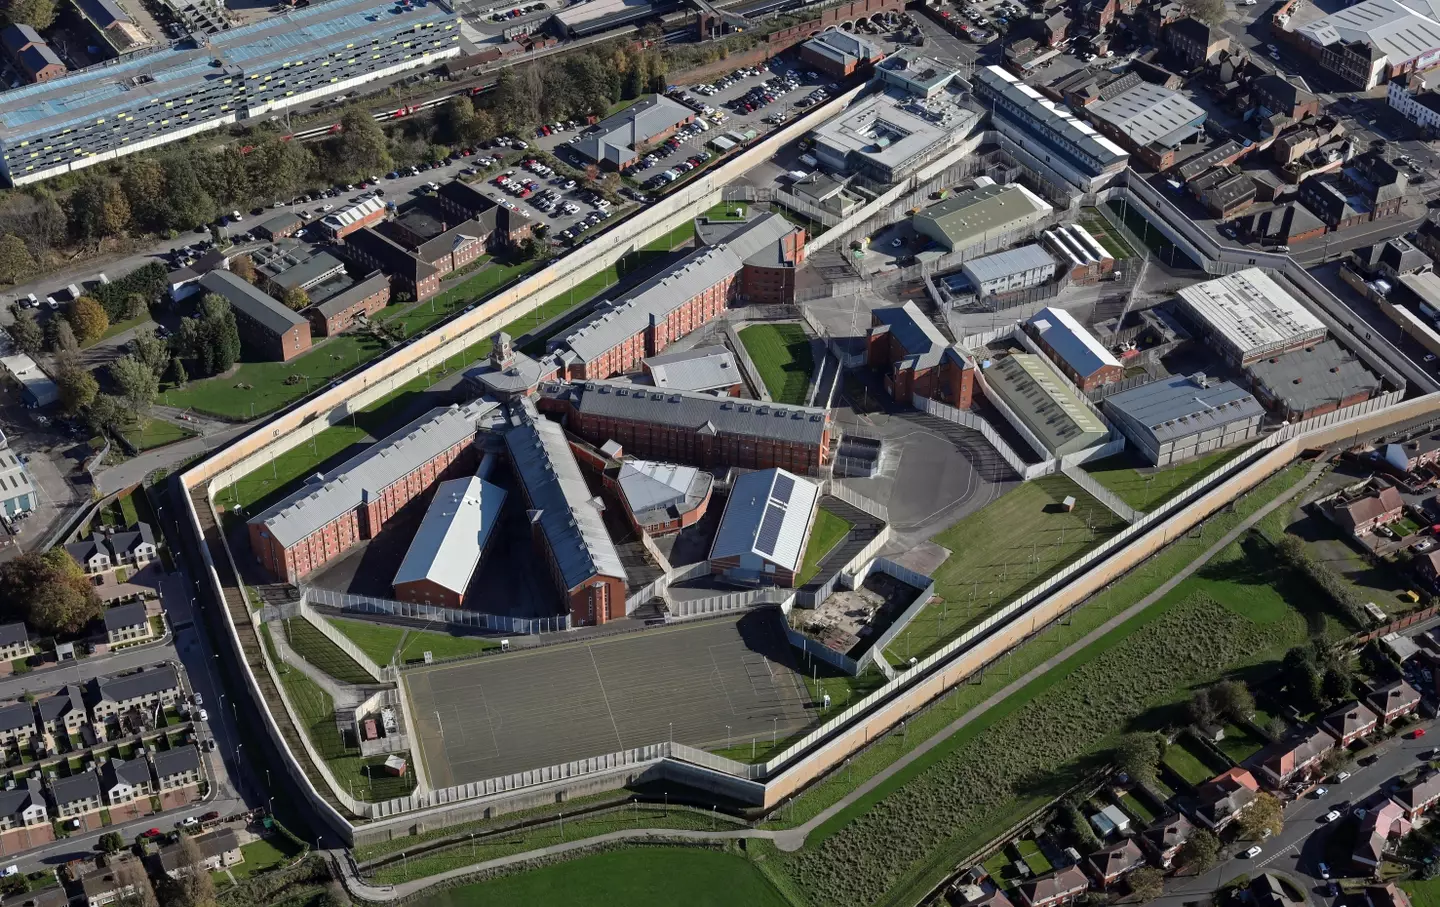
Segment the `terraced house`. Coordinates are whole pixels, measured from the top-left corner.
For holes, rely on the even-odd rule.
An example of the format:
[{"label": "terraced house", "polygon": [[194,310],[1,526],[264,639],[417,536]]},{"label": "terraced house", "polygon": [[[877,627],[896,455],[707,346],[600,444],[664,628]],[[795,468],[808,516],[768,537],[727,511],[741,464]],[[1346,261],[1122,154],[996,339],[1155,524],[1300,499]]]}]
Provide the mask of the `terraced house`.
[{"label": "terraced house", "polygon": [[1312,769],[1318,766],[1324,755],[1335,747],[1335,739],[1330,733],[1314,727],[1303,737],[1279,748],[1265,757],[1258,767],[1261,777],[1272,787],[1281,788],[1294,778],[1303,776]]},{"label": "terraced house", "polygon": [[97,772],[81,772],[67,777],[50,780],[50,794],[55,806],[56,814],[61,818],[72,818],[103,809],[102,795]]},{"label": "terraced house", "polygon": [[154,773],[158,781],[158,790],[162,792],[174,790],[197,784],[202,780],[201,766],[199,752],[192,744],[158,752],[153,755]]},{"label": "terraced house", "polygon": [[108,608],[104,613],[103,618],[108,642],[111,646],[139,642],[154,636],[144,602],[133,602]]},{"label": "terraced house", "polygon": [[1421,695],[1403,679],[1376,689],[1367,697],[1367,701],[1379,716],[1382,723],[1389,724],[1413,713],[1420,707]]},{"label": "terraced house", "polygon": [[102,725],[110,719],[122,716],[132,711],[154,711],[174,703],[182,694],[177,674],[172,667],[165,665],[148,668],[124,675],[99,677],[90,681],[91,709],[96,723]]},{"label": "terraced house", "polygon": [[69,684],[55,694],[38,698],[36,704],[40,727],[43,733],[49,735],[56,741],[80,734],[83,727],[88,720],[80,684]]},{"label": "terraced house", "polygon": [[149,763],[143,757],[127,761],[112,758],[105,762],[101,772],[103,790],[107,804],[118,805],[130,802],[138,798],[150,796],[154,791],[154,783],[151,777]]},{"label": "terraced house", "polygon": [[14,622],[0,625],[0,661],[12,661],[22,658],[27,658],[34,654],[34,649],[28,634],[28,627],[22,622]]},{"label": "terraced house", "polygon": [[303,106],[379,78],[458,55],[460,30],[454,14],[440,4],[379,4],[371,0],[329,0],[201,37],[188,37],[158,49],[136,53],[9,92],[0,115],[0,173],[14,186],[42,180],[277,110]]},{"label": "terraced house", "polygon": [[0,705],[0,744],[7,748],[12,747],[25,748],[36,731],[35,718],[32,706],[28,702],[20,701]]},{"label": "terraced house", "polygon": [[1379,717],[1366,706],[1358,702],[1352,702],[1336,709],[1324,718],[1322,725],[1337,741],[1340,746],[1344,747],[1374,731],[1379,723]]}]

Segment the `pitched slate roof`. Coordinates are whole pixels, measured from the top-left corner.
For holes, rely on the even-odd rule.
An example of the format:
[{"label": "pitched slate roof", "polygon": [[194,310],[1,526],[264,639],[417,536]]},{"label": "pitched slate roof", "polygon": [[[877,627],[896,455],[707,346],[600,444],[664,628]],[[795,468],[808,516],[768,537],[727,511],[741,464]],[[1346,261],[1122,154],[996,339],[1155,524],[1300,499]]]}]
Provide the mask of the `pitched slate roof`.
[{"label": "pitched slate roof", "polygon": [[99,800],[101,793],[97,772],[80,772],[74,775],[49,781],[51,794],[57,804],[63,805],[91,798]]},{"label": "pitched slate roof", "polygon": [[150,766],[146,758],[141,757],[127,761],[111,758],[102,767],[107,787],[122,783],[135,787],[151,784]]},{"label": "pitched slate roof", "polygon": [[199,752],[194,745],[185,745],[167,750],[155,752],[153,758],[156,776],[162,779],[175,775],[198,770],[200,766]]},{"label": "pitched slate roof", "polygon": [[112,632],[143,624],[148,621],[145,604],[141,601],[118,605],[106,609],[103,615],[105,629]]},{"label": "pitched slate roof", "polygon": [[276,300],[229,271],[218,269],[207,273],[199,280],[202,287],[206,292],[219,294],[236,310],[276,334],[282,334],[298,325],[306,323],[305,319]]},{"label": "pitched slate roof", "polygon": [[907,354],[906,366],[918,371],[939,366],[946,350],[951,344],[933,323],[921,311],[912,300],[899,306],[872,309],[872,317],[887,328]]},{"label": "pitched slate roof", "polygon": [[829,424],[828,410],[818,408],[766,403],[678,391],[665,391],[611,382],[586,381],[573,384],[549,383],[541,386],[541,393],[570,400],[579,412],[619,419],[659,424],[699,433],[763,438],[819,445]]},{"label": "pitched slate roof", "polygon": [[1377,715],[1367,706],[1361,703],[1353,701],[1338,708],[1327,715],[1324,720],[1325,725],[1339,736],[1348,736],[1369,727],[1373,727],[1379,720]]},{"label": "pitched slate roof", "polygon": [[21,701],[0,705],[0,731],[11,731],[34,726],[35,722],[33,707],[29,702]]},{"label": "pitched slate roof", "polygon": [[28,628],[25,623],[17,621],[4,624],[0,624],[0,646],[18,645],[28,641]]},{"label": "pitched slate roof", "polygon": [[1098,874],[1104,877],[1126,872],[1143,863],[1146,859],[1140,849],[1132,838],[1127,838],[1122,841],[1088,856],[1090,861]]},{"label": "pitched slate roof", "polygon": [[1382,715],[1418,704],[1421,698],[1420,693],[1406,681],[1402,679],[1373,690],[1368,698],[1370,703],[1375,707],[1378,713]]},{"label": "pitched slate roof", "polygon": [[120,703],[148,695],[164,692],[178,687],[178,679],[175,670],[166,664],[152,667],[121,676],[105,676],[96,678],[92,681],[102,700]]},{"label": "pitched slate roof", "polygon": [[1032,317],[1028,323],[1036,330],[1042,340],[1056,352],[1069,367],[1082,376],[1089,376],[1107,366],[1121,367],[1119,360],[1107,349],[1069,312],[1063,309],[1046,307]]}]

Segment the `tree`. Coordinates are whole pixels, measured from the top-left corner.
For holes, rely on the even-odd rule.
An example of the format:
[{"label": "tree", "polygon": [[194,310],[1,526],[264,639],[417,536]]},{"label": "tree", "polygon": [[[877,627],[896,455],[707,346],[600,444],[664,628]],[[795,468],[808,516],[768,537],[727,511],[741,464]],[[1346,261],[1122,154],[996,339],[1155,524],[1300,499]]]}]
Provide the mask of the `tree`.
[{"label": "tree", "polygon": [[163,209],[167,193],[165,168],[157,161],[147,158],[128,158],[121,179],[121,184],[130,203],[133,218],[138,225],[147,230],[157,230],[169,226],[168,213]]},{"label": "tree", "polygon": [[463,143],[469,124],[474,118],[475,110],[473,101],[467,96],[455,96],[442,106],[439,118],[439,135],[443,140],[454,143]]},{"label": "tree", "polygon": [[158,378],[150,365],[132,355],[127,354],[113,361],[109,366],[110,376],[133,412],[142,413],[150,408],[159,389]]},{"label": "tree", "polygon": [[346,110],[341,119],[342,132],[335,145],[336,164],[344,174],[358,176],[383,172],[392,169],[393,163],[388,147],[388,140],[382,128],[374,119],[368,110],[356,106]]},{"label": "tree", "polygon": [[181,834],[179,845],[178,879],[175,888],[175,896],[167,902],[172,907],[214,907],[216,900],[216,891],[209,872],[204,865],[204,858],[193,836]]},{"label": "tree", "polygon": [[1212,698],[1218,711],[1236,722],[1245,721],[1254,711],[1255,706],[1253,697],[1243,681],[1225,680],[1212,688]]},{"label": "tree", "polygon": [[178,357],[174,357],[172,361],[171,370],[171,382],[178,388],[182,388],[188,383],[188,375],[182,360]]},{"label": "tree", "polygon": [[1223,0],[1182,0],[1181,6],[1188,16],[1212,26],[1216,26],[1224,20],[1226,13],[1226,8]]},{"label": "tree", "polygon": [[44,333],[30,309],[15,309],[14,314],[14,319],[9,328],[10,333],[16,345],[21,351],[32,355],[39,352],[43,348],[44,342]]},{"label": "tree", "polygon": [[112,180],[93,178],[84,183],[70,196],[69,205],[71,226],[76,238],[85,241],[98,241],[123,234],[130,224],[131,212],[128,198],[120,185]]},{"label": "tree", "polygon": [[92,374],[76,363],[56,370],[55,381],[62,409],[66,413],[73,415],[78,413],[92,402],[98,392],[98,383]]},{"label": "tree", "polygon": [[149,302],[143,293],[129,293],[123,297],[119,310],[120,320],[132,320],[148,314]]},{"label": "tree", "polygon": [[23,239],[13,234],[7,233],[0,237],[0,283],[18,284],[32,276],[36,270],[36,263]]},{"label": "tree", "polygon": [[1283,806],[1277,798],[1268,792],[1261,792],[1240,814],[1237,821],[1244,837],[1250,840],[1258,841],[1279,834],[1283,829]]},{"label": "tree", "polygon": [[109,832],[101,836],[98,843],[101,849],[108,854],[114,854],[125,848],[124,838],[117,832]]},{"label": "tree", "polygon": [[117,903],[124,907],[159,907],[153,886],[142,864],[136,860],[130,860],[119,864],[116,870],[117,879],[122,889],[133,888],[134,894],[122,899]]},{"label": "tree", "polygon": [[79,344],[67,319],[53,318],[47,321],[45,328],[47,346],[54,352],[59,353],[72,352],[78,350]]},{"label": "tree", "polygon": [[[0,566],[0,613],[23,620],[40,633],[73,635],[101,616],[103,607],[97,595],[79,567],[63,549],[54,549],[59,551],[59,558],[48,551],[46,555],[28,553]],[[59,563],[62,557],[69,562],[68,566]]]},{"label": "tree", "polygon": [[1282,661],[1282,671],[1289,694],[1303,705],[1322,705],[1322,676],[1315,659],[1313,651],[1309,646],[1297,646],[1288,651]]},{"label": "tree", "polygon": [[147,325],[136,329],[130,343],[130,349],[135,357],[146,364],[157,377],[162,376],[170,365],[171,355],[168,343],[156,336],[154,330]]},{"label": "tree", "polygon": [[98,435],[121,430],[129,424],[132,418],[132,411],[124,399],[110,394],[101,393],[97,395],[84,412],[86,423],[92,432]]},{"label": "tree", "polygon": [[1152,782],[1155,778],[1163,750],[1164,741],[1159,735],[1152,733],[1131,733],[1122,738],[1114,751],[1113,756],[1117,768],[1132,780],[1144,783]]},{"label": "tree", "polygon": [[46,29],[53,24],[56,17],[56,9],[54,0],[3,0],[3,6],[0,6],[0,18],[10,24],[23,24],[31,26],[38,31]]},{"label": "tree", "polygon": [[1221,844],[1217,836],[1207,828],[1196,828],[1178,851],[1177,858],[1179,864],[1194,873],[1199,874],[1206,872],[1218,862]]},{"label": "tree", "polygon": [[1075,802],[1067,799],[1061,804],[1061,816],[1074,838],[1078,849],[1084,853],[1089,853],[1099,849],[1101,845],[1099,840],[1090,826],[1083,812]]},{"label": "tree", "polygon": [[294,286],[285,290],[281,300],[285,306],[294,311],[299,311],[310,305],[310,299],[307,292],[302,288],[298,286]]},{"label": "tree", "polygon": [[1147,866],[1136,870],[1130,874],[1127,881],[1132,894],[1139,903],[1146,903],[1156,899],[1163,893],[1164,873],[1156,868]]},{"label": "tree", "polygon": [[250,255],[240,255],[230,261],[229,270],[235,275],[248,283],[254,284],[256,280],[256,271]]},{"label": "tree", "polygon": [[1218,709],[1218,704],[1215,700],[1214,693],[1211,688],[1201,688],[1194,692],[1187,706],[1187,712],[1191,722],[1198,726],[1214,725]]},{"label": "tree", "polygon": [[80,344],[84,345],[99,340],[111,324],[104,310],[96,300],[88,296],[82,296],[72,302],[67,313],[67,318]]},{"label": "tree", "polygon": [[164,158],[161,163],[164,174],[165,193],[163,201],[164,225],[175,230],[189,230],[207,222],[214,214],[217,207],[213,199],[201,183],[188,155],[182,152],[177,152]]},{"label": "tree", "polygon": [[1326,666],[1322,681],[1322,694],[1329,703],[1335,703],[1352,698],[1353,691],[1353,678],[1348,663],[1336,660]]},{"label": "tree", "polygon": [[1320,760],[1319,767],[1322,776],[1329,776],[1337,773],[1345,768],[1351,760],[1351,755],[1347,749],[1338,747],[1326,753]]}]

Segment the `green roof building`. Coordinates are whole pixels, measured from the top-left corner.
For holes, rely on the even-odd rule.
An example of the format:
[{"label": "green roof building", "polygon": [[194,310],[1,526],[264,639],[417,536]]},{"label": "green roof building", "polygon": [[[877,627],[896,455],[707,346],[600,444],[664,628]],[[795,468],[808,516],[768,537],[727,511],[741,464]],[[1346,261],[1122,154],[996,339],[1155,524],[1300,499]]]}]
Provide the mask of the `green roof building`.
[{"label": "green roof building", "polygon": [[924,209],[912,217],[913,228],[951,252],[1001,237],[1042,221],[1052,213],[1052,207],[1029,189],[1019,185],[998,185],[992,184],[956,194]]},{"label": "green roof building", "polygon": [[1074,453],[1105,441],[1109,433],[1107,425],[1079,398],[1070,385],[1039,357],[1029,353],[1015,353],[997,360],[982,373],[988,388],[1055,457]]}]

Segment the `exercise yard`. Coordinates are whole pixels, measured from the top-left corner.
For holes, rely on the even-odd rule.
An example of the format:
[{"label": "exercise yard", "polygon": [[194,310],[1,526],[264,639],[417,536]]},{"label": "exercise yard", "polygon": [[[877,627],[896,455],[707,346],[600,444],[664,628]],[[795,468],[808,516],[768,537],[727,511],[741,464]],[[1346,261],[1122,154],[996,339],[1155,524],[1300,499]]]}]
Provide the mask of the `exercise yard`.
[{"label": "exercise yard", "polygon": [[672,740],[701,748],[788,735],[810,723],[809,700],[776,609],[764,608],[735,617],[542,648],[405,673],[419,749],[433,787],[446,787]]},{"label": "exercise yard", "polygon": [[754,324],[741,330],[738,335],[774,402],[796,405],[804,405],[814,364],[809,338],[799,323]]}]

